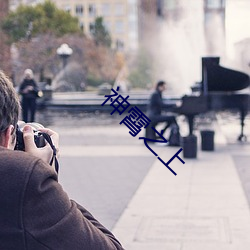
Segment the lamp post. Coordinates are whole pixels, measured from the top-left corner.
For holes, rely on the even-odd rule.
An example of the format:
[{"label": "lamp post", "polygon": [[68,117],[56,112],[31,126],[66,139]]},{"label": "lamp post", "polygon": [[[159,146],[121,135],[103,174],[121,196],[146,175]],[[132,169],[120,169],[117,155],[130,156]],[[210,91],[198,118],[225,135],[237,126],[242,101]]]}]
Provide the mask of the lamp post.
[{"label": "lamp post", "polygon": [[57,54],[62,58],[63,64],[63,68],[65,68],[67,63],[67,60],[73,52],[72,48],[70,48],[68,44],[64,43],[57,49]]}]

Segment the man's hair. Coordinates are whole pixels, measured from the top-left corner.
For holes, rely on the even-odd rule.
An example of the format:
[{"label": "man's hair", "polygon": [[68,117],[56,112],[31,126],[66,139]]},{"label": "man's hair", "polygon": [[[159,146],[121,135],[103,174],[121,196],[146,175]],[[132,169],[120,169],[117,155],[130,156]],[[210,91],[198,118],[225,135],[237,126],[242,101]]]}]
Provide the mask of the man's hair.
[{"label": "man's hair", "polygon": [[164,81],[158,81],[156,85],[156,88],[158,91],[159,87],[160,87],[164,85],[165,84],[167,83]]},{"label": "man's hair", "polygon": [[2,136],[6,129],[11,125],[12,125],[16,128],[18,120],[20,108],[20,104],[18,96],[14,88],[12,83],[6,75],[0,70],[0,143],[2,140]]}]

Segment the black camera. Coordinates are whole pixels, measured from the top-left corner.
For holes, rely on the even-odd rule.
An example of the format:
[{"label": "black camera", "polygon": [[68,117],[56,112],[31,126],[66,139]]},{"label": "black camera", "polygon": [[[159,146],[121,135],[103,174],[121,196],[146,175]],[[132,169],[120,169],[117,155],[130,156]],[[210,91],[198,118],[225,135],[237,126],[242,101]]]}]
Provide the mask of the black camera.
[{"label": "black camera", "polygon": [[[27,123],[29,125],[33,128],[34,134],[34,139],[35,143],[38,148],[44,147],[46,143],[45,144],[45,140],[42,134],[38,131],[36,130],[39,128],[43,128],[43,126],[41,124],[37,123]],[[23,128],[26,123],[25,123],[22,124],[17,126],[16,133],[16,144],[14,149],[16,150],[25,151],[25,146],[23,138]]]}]

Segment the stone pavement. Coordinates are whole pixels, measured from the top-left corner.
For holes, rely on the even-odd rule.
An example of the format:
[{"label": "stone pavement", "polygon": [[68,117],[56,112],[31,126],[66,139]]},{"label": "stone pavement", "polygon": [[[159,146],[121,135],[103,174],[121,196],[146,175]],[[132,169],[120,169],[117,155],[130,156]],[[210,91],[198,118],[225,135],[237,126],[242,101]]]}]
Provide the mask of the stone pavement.
[{"label": "stone pavement", "polygon": [[[234,128],[238,128],[235,124],[229,123],[227,124],[221,124],[214,129],[216,133],[215,138],[216,148],[214,152],[206,152],[199,149],[197,159],[185,159],[185,165],[183,165],[177,160],[172,163],[172,167],[177,173],[177,177],[170,173],[159,161],[155,160],[152,167],[133,197],[117,223],[113,229],[113,233],[120,239],[126,249],[133,250],[150,250],[154,249],[161,250],[241,250],[250,249],[250,216],[248,203],[236,168],[237,164],[241,164],[244,157],[249,157],[250,147],[249,143],[242,144],[236,143],[227,143],[232,141],[232,135],[236,138],[238,131]],[[157,148],[160,155],[164,154],[166,159],[170,158],[176,150],[176,148]],[[238,163],[233,158],[238,155]]]},{"label": "stone pavement", "polygon": [[63,187],[70,197],[85,207],[103,224],[111,230],[119,218],[152,165],[155,159],[141,143],[130,135],[126,128],[119,125],[99,126],[90,126],[72,127],[72,125],[68,128],[64,126],[52,126],[50,127],[59,132],[60,136],[60,154],[59,161],[60,165],[59,180]]},{"label": "stone pavement", "polygon": [[[250,175],[246,165],[250,159],[250,143],[235,143],[239,128],[238,122],[223,119],[219,119],[219,123],[214,126],[215,132],[215,152],[209,152],[201,151],[199,142],[197,159],[184,159],[184,165],[176,159],[171,164],[172,169],[177,173],[176,177],[144,146],[142,141],[132,137],[125,126],[110,124],[99,126],[86,126],[82,127],[80,121],[76,121],[77,127],[73,129],[55,125],[53,126],[61,135],[61,168],[59,179],[65,189],[73,199],[87,207],[105,226],[109,227],[127,250],[176,250],[245,250],[250,248],[250,217],[248,201],[243,189],[250,194]],[[176,152],[179,147],[165,147],[158,145],[151,146],[162,159],[168,161]],[[186,128],[182,126],[182,134],[186,134]],[[250,137],[249,125],[246,134]],[[143,136],[142,132],[139,136]]]}]

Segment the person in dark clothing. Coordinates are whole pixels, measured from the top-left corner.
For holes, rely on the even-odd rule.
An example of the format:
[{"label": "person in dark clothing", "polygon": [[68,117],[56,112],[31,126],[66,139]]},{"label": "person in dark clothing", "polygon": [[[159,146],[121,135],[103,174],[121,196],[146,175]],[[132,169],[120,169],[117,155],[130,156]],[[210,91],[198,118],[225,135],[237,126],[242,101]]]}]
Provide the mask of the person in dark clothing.
[{"label": "person in dark clothing", "polygon": [[[26,124],[23,129],[23,138],[25,146],[25,152],[21,151],[13,150],[16,143],[16,132],[20,107],[18,96],[9,79],[0,70],[0,180],[0,249],[3,250],[101,250],[122,250],[123,248],[119,242],[111,232],[102,225],[82,206],[71,200],[58,182],[58,177],[54,168],[48,164],[53,156],[53,151],[48,143],[43,147],[37,149],[34,139],[34,133],[32,127]],[[46,128],[39,129],[39,130],[49,135],[56,150],[58,152],[59,136],[56,132]]]},{"label": "person in dark clothing", "polygon": [[169,107],[163,103],[162,96],[163,91],[166,90],[166,82],[162,81],[159,81],[156,86],[156,88],[152,95],[151,95],[147,109],[147,115],[148,117],[151,121],[151,126],[155,127],[157,124],[162,122],[166,123],[166,125],[163,130],[163,134],[172,124],[174,124],[178,126],[176,121],[175,116],[162,114],[163,109]]},{"label": "person in dark clothing", "polygon": [[33,73],[31,69],[26,69],[24,73],[24,79],[20,86],[19,90],[19,94],[23,95],[22,96],[22,111],[23,121],[27,123],[28,122],[34,122],[35,120],[36,106],[36,100],[38,96],[38,88],[36,83],[33,77]]}]

